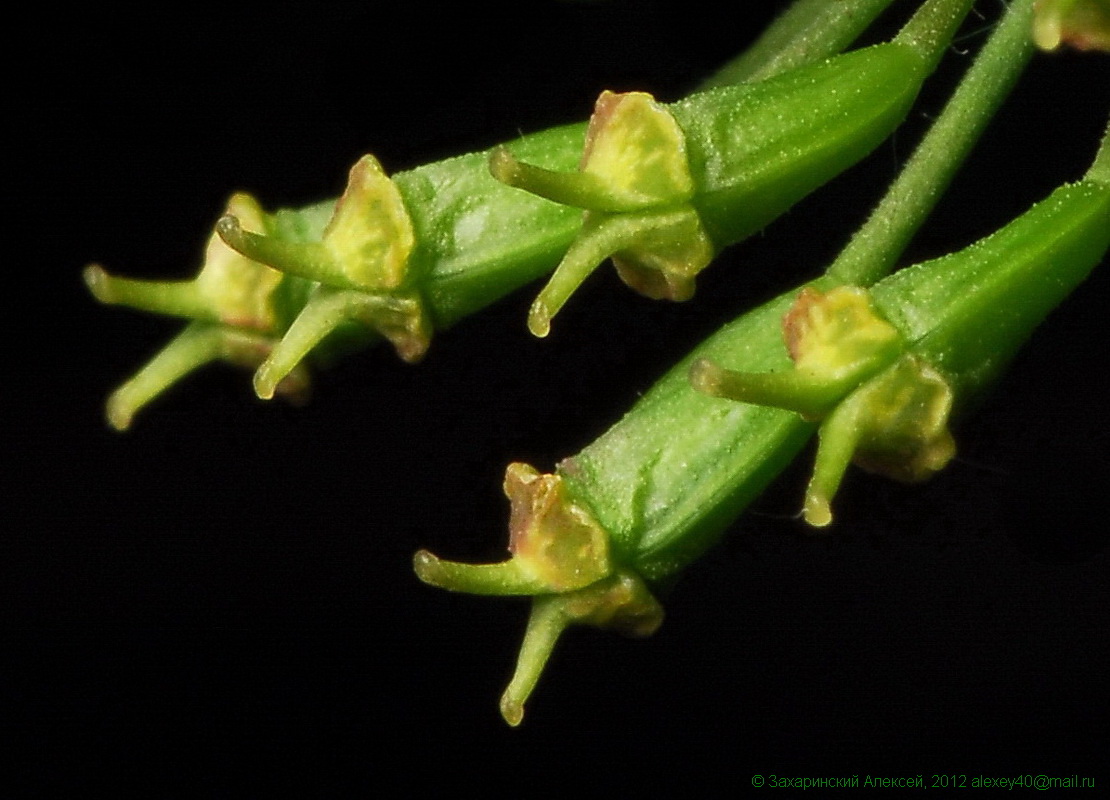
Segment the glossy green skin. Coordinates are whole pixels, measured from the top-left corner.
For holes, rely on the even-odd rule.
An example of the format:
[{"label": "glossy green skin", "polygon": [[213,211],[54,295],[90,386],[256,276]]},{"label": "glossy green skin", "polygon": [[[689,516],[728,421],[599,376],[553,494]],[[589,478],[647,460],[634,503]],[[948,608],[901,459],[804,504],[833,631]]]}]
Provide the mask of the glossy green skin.
[{"label": "glossy green skin", "polygon": [[727,87],[697,94],[668,107],[684,131],[691,172],[698,190],[693,202],[711,238],[720,249],[757,231],[815,189],[868,154],[887,137],[907,114],[929,69],[924,56],[898,41],[858,50],[754,84]]},{"label": "glossy green skin", "polygon": [[[581,212],[499,183],[488,173],[489,152],[478,152],[444,160],[393,176],[412,220],[417,245],[410,262],[414,278],[423,288],[436,328],[444,328],[500,297],[550,271],[557,264],[581,226]],[[554,170],[567,171],[576,170],[584,146],[585,124],[573,124],[526,136],[507,145],[517,158]]]},{"label": "glossy green skin", "polygon": [[[577,455],[558,465],[575,501],[584,504],[612,537],[614,559],[652,581],[665,580],[701,554],[801,448],[815,427],[791,412],[714,398],[698,393],[689,385],[688,372],[694,360],[705,357],[730,368],[754,373],[792,368],[782,337],[781,321],[801,288],[781,296],[724,327],[665,375],[620,422]],[[1086,182],[1063,188],[998,233],[954,255],[909,268],[876,284],[872,291],[878,306],[912,344],[912,349],[952,376],[958,396],[973,394],[1002,366],[1044,316],[1098,263],[1110,245],[1110,186]],[[826,276],[808,285],[824,291],[838,284]]]}]

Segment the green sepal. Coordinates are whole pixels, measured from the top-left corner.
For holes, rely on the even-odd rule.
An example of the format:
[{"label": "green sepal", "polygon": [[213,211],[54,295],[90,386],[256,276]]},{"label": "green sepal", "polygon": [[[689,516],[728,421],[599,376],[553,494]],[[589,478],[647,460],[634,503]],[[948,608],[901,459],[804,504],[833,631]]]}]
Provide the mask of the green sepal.
[{"label": "green sepal", "polygon": [[606,91],[599,98],[588,126],[581,164],[577,172],[556,172],[518,161],[504,147],[493,150],[490,160],[491,174],[502,182],[556,202],[585,210],[581,232],[532,306],[528,326],[534,335],[547,336],[551,319],[582,282],[604,259],[612,257],[621,278],[633,289],[655,299],[686,300],[693,294],[695,276],[712,260],[715,250],[692,203],[695,187],[688,164],[684,134],[671,114],[648,94],[638,92],[619,94]]},{"label": "green sepal", "polygon": [[615,566],[611,558],[609,535],[569,492],[561,475],[541,474],[527,464],[513,463],[506,470],[504,490],[511,503],[509,560],[492,564],[465,564],[441,559],[424,549],[414,555],[414,570],[421,581],[443,589],[481,595],[533,596],[533,605],[514,675],[501,700],[502,715],[511,726],[520,724],[524,702],[533,690],[560,634],[572,623],[611,628],[632,635],[650,635],[662,623],[663,611],[641,578],[633,572]]},{"label": "green sepal", "polygon": [[615,213],[641,210],[657,203],[654,199],[624,196],[614,191],[612,186],[601,176],[587,172],[568,173],[551,170],[517,160],[505,145],[492,149],[489,159],[489,171],[495,179],[508,186],[524,189],[547,200],[576,208]]},{"label": "green sepal", "polygon": [[259,365],[253,380],[255,392],[261,399],[270,399],[279,385],[321,341],[345,325],[356,324],[373,331],[391,341],[401,359],[413,364],[423,357],[430,344],[433,328],[420,295],[414,291],[387,293],[372,293],[349,289],[333,289],[322,286],[316,288],[281,340],[275,344],[268,358]]},{"label": "green sepal", "polygon": [[612,573],[608,536],[588,511],[569,495],[560,476],[540,473],[527,464],[513,463],[507,467],[503,489],[511,504],[509,551],[512,557],[509,561],[491,565],[472,565],[442,560],[426,551],[419,551],[414,560],[414,568],[422,581],[441,588],[474,594],[523,595],[570,591],[588,586]]},{"label": "green sepal", "polygon": [[807,419],[818,419],[840,400],[848,389],[846,382],[829,381],[796,369],[789,369],[778,372],[745,372],[726,369],[706,358],[699,358],[692,363],[689,373],[689,380],[694,389],[709,396],[792,411]]},{"label": "green sepal", "polygon": [[897,330],[875,312],[867,292],[859,287],[842,287],[823,292],[813,287],[804,288],[782,320],[783,339],[794,366],[788,370],[768,373],[749,373],[725,369],[706,359],[698,359],[691,367],[690,378],[694,388],[708,395],[793,411],[809,419],[820,419],[849,393],[896,358],[906,346]]},{"label": "green sepal", "polygon": [[524,574],[519,563],[513,561],[490,565],[464,565],[439,560],[426,551],[419,551],[414,558],[415,569],[421,580],[435,586],[486,595],[529,595],[533,597],[531,611],[513,675],[500,700],[500,709],[505,722],[515,727],[522,721],[525,703],[535,687],[562,633],[571,625],[585,625],[617,631],[626,635],[641,637],[653,634],[663,622],[664,611],[639,575],[627,570],[620,570],[580,588],[551,592],[534,579]]},{"label": "green sepal", "polygon": [[[110,395],[106,405],[106,418],[112,427],[120,431],[127,430],[137,412],[184,377],[207,363],[222,360],[234,365],[254,369],[268,356],[274,344],[272,337],[228,326],[197,321],[191,323],[133,376]],[[290,370],[273,389],[297,404],[307,400],[310,388],[309,375],[304,367]]]},{"label": "green sepal", "polygon": [[783,318],[783,335],[793,366],[787,371],[771,373],[745,373],[725,369],[706,359],[695,360],[689,373],[692,386],[705,394],[793,411],[810,420],[821,420],[815,468],[806,493],[803,514],[811,525],[822,527],[831,523],[830,503],[850,462],[899,480],[919,482],[944,466],[954,453],[954,444],[946,425],[952,408],[953,392],[948,380],[926,362],[906,352],[906,342],[896,328],[878,314],[866,289],[840,286],[823,293],[812,286],[803,290]]},{"label": "green sepal", "polygon": [[326,337],[341,328],[355,324],[389,339],[402,359],[411,363],[422,359],[430,343],[433,326],[422,296],[411,273],[410,262],[415,243],[414,229],[400,192],[373,156],[365,155],[351,169],[347,186],[318,241],[303,241],[279,235],[261,235],[244,230],[234,215],[225,216],[217,225],[217,232],[230,247],[271,267],[321,283],[255,376],[254,385],[259,398],[270,399],[279,383]]},{"label": "green sepal", "polygon": [[953,403],[953,392],[948,380],[927,363],[912,355],[907,355],[850,394],[828,415],[819,428],[819,443],[813,474],[806,492],[803,514],[808,523],[817,527],[828,526],[832,518],[830,503],[850,462],[876,473],[906,482],[920,482],[943,468],[955,453],[955,444],[947,426]]},{"label": "green sepal", "polygon": [[653,634],[663,622],[663,609],[639,576],[629,571],[619,571],[610,577],[580,590],[559,594],[538,596],[533,599],[531,612],[514,673],[500,700],[500,711],[506,722],[515,727],[522,722],[525,703],[536,685],[559,637],[568,626],[577,624],[615,630],[629,636],[644,637]]},{"label": "green sepal", "polygon": [[[140,310],[271,333],[277,327],[278,312],[274,302],[274,294],[283,277],[281,273],[230,248],[213,232],[207,244],[202,268],[195,279],[183,281],[153,281],[128,279],[110,275],[99,264],[91,264],[84,270],[84,281],[95,298],[104,304],[129,306]],[[265,231],[268,219],[252,196],[238,192],[229,199],[225,215],[232,214],[242,219],[243,226],[253,232]]]},{"label": "green sepal", "polygon": [[674,209],[617,214],[590,211],[585,214],[581,232],[531,306],[528,321],[529,330],[537,337],[546,337],[550,330],[550,321],[570,296],[605,258],[611,257],[622,280],[633,289],[653,299],[687,300],[693,295],[694,277],[713,259],[714,251],[693,208],[679,207]]},{"label": "green sepal", "polygon": [[560,203],[588,210],[611,212],[633,211],[687,202],[693,197],[694,185],[686,159],[684,135],[670,113],[649,94],[641,92],[617,93],[605,91],[599,96],[588,124],[580,168],[577,173],[554,172],[519,162],[502,146],[491,153],[490,169],[493,176],[504,183]]},{"label": "green sepal", "polygon": [[[206,246],[203,266],[195,279],[183,281],[150,281],[129,279],[111,275],[98,265],[89,265],[83,274],[87,287],[100,302],[190,319],[190,325],[109,397],[106,408],[108,423],[118,430],[126,430],[137,412],[195,369],[219,359],[254,370],[270,355],[283,327],[283,300],[293,282],[299,282],[228,247],[214,231]],[[233,214],[253,234],[268,230],[274,222],[250,195],[238,192],[229,199],[226,214]],[[298,400],[308,395],[308,375],[303,369],[288,370],[274,383],[273,390]]]},{"label": "green sepal", "polygon": [[320,241],[297,241],[270,235],[262,235],[245,230],[232,212],[217,222],[217,231],[227,244],[250,258],[279,270],[333,286],[378,292],[396,289],[406,283],[408,262],[415,243],[413,228],[400,193],[373,155],[364,155],[350,170],[347,187],[337,203]]}]

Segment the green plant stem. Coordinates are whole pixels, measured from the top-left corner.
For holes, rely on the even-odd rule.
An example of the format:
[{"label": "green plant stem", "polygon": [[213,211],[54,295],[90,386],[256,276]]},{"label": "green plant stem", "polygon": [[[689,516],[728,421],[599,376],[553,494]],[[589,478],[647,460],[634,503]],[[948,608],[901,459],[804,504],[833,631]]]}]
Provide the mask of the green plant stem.
[{"label": "green plant stem", "polygon": [[764,79],[835,54],[847,48],[893,0],[798,0],[773,22],[748,50],[728,62],[698,86],[699,90]]},{"label": "green plant stem", "polygon": [[913,235],[924,222],[1031,57],[1033,49],[1029,34],[1034,0],[1015,0],[1006,11],[998,26],[962,80],[940,116],[922,140],[903,170],[869,218],[856,233],[827,272],[842,283],[868,285],[890,271]]},{"label": "green plant stem", "polygon": [[927,60],[927,69],[932,72],[947,51],[956,31],[972,7],[973,3],[956,0],[926,0],[898,33],[894,40],[908,46]]}]

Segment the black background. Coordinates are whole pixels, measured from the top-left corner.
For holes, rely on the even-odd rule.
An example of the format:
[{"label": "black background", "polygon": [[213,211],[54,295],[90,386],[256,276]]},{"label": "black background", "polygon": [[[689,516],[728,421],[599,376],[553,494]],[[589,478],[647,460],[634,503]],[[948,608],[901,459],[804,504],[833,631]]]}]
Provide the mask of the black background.
[{"label": "black background", "polygon": [[[958,427],[959,459],[928,485],[906,488],[853,472],[836,504],[837,522],[827,535],[811,536],[795,518],[810,457],[803,457],[666,596],[667,623],[645,642],[583,628],[562,640],[518,730],[506,728],[496,710],[524,626],[525,602],[452,596],[420,585],[411,574],[411,554],[422,545],[459,560],[499,560],[505,548],[504,464],[521,459],[546,470],[602,433],[666,367],[722,322],[826,265],[879,196],[983,38],[974,20],[898,135],[865,162],[706,271],[690,304],[656,304],[627,292],[607,267],[589,280],[541,343],[523,330],[531,288],[440,335],[420,367],[405,366],[383,347],[358,353],[317,377],[315,401],[303,410],[254,399],[246,374],[215,366],[193,376],[116,435],[102,421],[102,399],[178,329],[179,323],[94,304],[79,277],[92,260],[124,275],[183,278],[195,271],[207,232],[231,190],[250,190],[269,208],[307,203],[340,192],[350,163],[373,151],[391,172],[587,115],[599,90],[644,88],[672,100],[755,36],[779,4],[747,3],[730,16],[712,2],[534,3],[516,16],[500,6],[406,3],[400,8],[287,4],[278,10],[114,12],[99,6],[25,31],[34,56],[16,67],[8,91],[14,174],[5,262],[9,283],[5,520],[0,559],[4,723],[21,745],[0,786],[156,788],[203,795],[253,795],[271,779],[305,781],[327,795],[386,788],[471,786],[529,794],[569,787],[749,786],[752,774],[806,776],[974,774],[1081,774],[1106,782],[1109,577],[1103,517],[1106,499],[1106,275],[1097,273],[1040,330],[988,404]],[[1106,56],[1040,56],[905,260],[954,250],[997,227],[1085,168],[1110,108]],[[906,14],[903,2],[871,38],[889,33]]]}]

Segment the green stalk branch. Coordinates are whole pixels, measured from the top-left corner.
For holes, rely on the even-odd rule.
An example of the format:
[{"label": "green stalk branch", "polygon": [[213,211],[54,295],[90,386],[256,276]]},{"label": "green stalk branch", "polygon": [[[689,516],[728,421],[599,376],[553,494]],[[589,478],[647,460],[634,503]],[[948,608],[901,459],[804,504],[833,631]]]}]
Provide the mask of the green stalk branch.
[{"label": "green stalk branch", "polygon": [[838,53],[847,48],[893,0],[797,0],[786,11],[776,18],[755,43],[742,54],[728,62],[698,86],[698,90],[761,80]]},{"label": "green stalk branch", "polygon": [[891,269],[915,233],[924,222],[1031,57],[1033,50],[1029,32],[1035,0],[1015,0],[1006,11],[998,26],[961,82],[941,114],[920,143],[910,160],[867,221],[856,233],[828,271],[835,280],[850,284],[869,285]]}]

